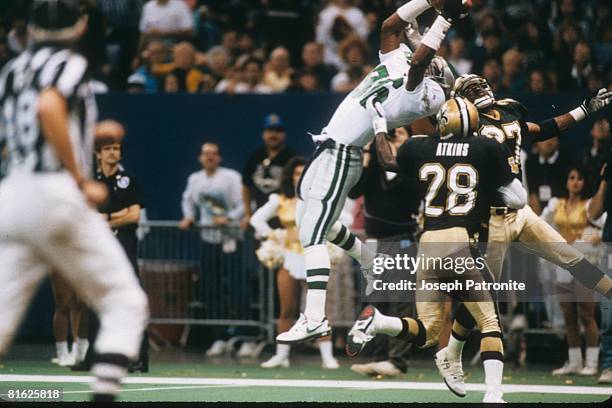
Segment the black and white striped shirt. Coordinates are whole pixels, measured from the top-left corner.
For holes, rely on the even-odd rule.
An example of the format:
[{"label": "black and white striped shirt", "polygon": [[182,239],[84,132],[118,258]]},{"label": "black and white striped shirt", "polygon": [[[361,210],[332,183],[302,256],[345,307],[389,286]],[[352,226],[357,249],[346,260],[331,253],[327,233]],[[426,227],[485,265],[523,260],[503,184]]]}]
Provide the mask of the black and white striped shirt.
[{"label": "black and white striped shirt", "polygon": [[28,49],[6,65],[0,74],[0,146],[6,144],[8,154],[5,166],[7,172],[22,170],[33,172],[56,172],[62,170],[62,166],[53,147],[47,143],[40,128],[37,109],[40,92],[48,88],[54,88],[66,98],[68,108],[70,137],[76,159],[84,175],[91,176],[92,168],[94,127],[97,116],[97,108],[90,86],[86,59],[74,51],[51,45]]}]

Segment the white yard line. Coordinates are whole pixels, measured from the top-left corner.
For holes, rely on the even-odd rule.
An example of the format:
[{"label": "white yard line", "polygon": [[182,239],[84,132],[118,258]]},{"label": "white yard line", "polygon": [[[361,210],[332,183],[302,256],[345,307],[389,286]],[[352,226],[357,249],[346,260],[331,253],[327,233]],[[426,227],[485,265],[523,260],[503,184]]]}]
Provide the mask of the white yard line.
[{"label": "white yard line", "polygon": [[[167,385],[196,385],[200,386],[277,387],[335,388],[340,388],[356,390],[448,390],[443,383],[422,382],[376,381],[317,380],[286,380],[274,379],[212,378],[164,377],[126,377],[122,382],[126,384]],[[527,384],[522,385],[516,384],[506,384],[502,386],[504,392],[509,393],[568,394],[612,395],[612,387],[570,386]],[[64,376],[42,375],[0,375],[0,383],[8,382],[69,383],[90,383],[94,378],[90,376]],[[466,384],[466,390],[471,391],[485,391],[485,384]]]}]

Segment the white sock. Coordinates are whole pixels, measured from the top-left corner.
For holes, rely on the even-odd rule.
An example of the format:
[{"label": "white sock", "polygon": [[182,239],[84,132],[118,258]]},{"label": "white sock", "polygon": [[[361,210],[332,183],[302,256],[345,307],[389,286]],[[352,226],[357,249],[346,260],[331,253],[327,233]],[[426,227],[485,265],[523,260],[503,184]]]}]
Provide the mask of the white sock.
[{"label": "white sock", "polygon": [[326,286],[329,279],[330,267],[330,260],[327,245],[317,245],[304,248],[305,266],[308,274],[307,279],[308,290],[307,292],[305,309],[304,314],[310,320],[318,322],[322,321],[325,316],[326,294]]},{"label": "white sock", "polygon": [[376,316],[374,322],[376,330],[376,333],[379,333],[394,337],[401,333],[403,326],[402,321],[403,320],[397,317],[387,316],[379,312],[376,312]]},{"label": "white sock", "polygon": [[485,380],[486,388],[487,392],[492,391],[497,391],[501,389],[502,380],[503,376],[503,362],[499,360],[493,359],[488,359],[483,361],[484,370],[485,374]]},{"label": "white sock", "polygon": [[290,345],[286,344],[278,344],[277,342],[276,349],[276,355],[282,356],[285,357],[289,357],[290,351]]},{"label": "white sock", "polygon": [[333,360],[333,353],[332,342],[329,340],[325,340],[327,341],[323,341],[319,342],[319,348],[322,360],[325,361]]},{"label": "white sock", "polygon": [[69,354],[68,346],[68,342],[66,341],[62,341],[64,342],[56,342],[56,352],[58,357]]},{"label": "white sock", "polygon": [[461,361],[462,355],[462,350],[465,344],[465,341],[456,339],[451,333],[447,347],[446,354],[449,359]]},{"label": "white sock", "polygon": [[581,348],[579,347],[570,347],[568,350],[568,360],[570,365],[573,366],[578,366],[582,367],[583,365],[582,355]]},{"label": "white sock", "polygon": [[[76,342],[76,357],[78,361],[84,361],[89,347],[89,340],[85,338],[83,338],[77,337]],[[75,345],[73,342],[73,347],[74,349]]]},{"label": "white sock", "polygon": [[596,368],[598,367],[599,353],[599,347],[587,347],[586,350],[586,364],[584,364],[588,367]]}]

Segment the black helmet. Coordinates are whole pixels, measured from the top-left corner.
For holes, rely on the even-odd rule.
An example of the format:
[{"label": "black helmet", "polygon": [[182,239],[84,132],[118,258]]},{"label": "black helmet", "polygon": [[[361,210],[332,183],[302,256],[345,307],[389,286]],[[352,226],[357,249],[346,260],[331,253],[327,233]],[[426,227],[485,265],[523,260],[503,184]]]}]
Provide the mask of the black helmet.
[{"label": "black helmet", "polygon": [[74,40],[84,28],[86,21],[81,11],[79,0],[34,0],[30,10],[30,16],[29,27],[32,38],[35,42],[46,41],[65,41]]}]

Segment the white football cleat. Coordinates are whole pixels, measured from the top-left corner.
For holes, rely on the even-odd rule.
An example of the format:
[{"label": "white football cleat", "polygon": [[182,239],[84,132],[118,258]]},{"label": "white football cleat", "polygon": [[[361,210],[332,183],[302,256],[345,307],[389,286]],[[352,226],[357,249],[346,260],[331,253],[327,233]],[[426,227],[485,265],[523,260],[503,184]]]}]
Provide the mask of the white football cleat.
[{"label": "white football cleat", "polygon": [[602,370],[601,374],[597,381],[600,384],[612,384],[612,369],[608,368]]},{"label": "white football cleat", "polygon": [[68,354],[63,354],[58,357],[58,361],[57,364],[62,367],[66,367],[75,365],[76,361],[74,357],[71,353],[66,353]]},{"label": "white football cleat", "polygon": [[236,354],[237,357],[242,358],[249,357],[253,357],[254,352],[256,347],[256,343],[254,342],[246,341],[241,344],[241,345],[239,349]]},{"label": "white football cleat", "polygon": [[446,353],[446,347],[436,353],[435,358],[434,356],[435,363],[446,385],[452,393],[460,397],[465,397],[466,393],[464,378],[464,374],[462,368],[462,364],[460,360],[449,360]]},{"label": "white football cleat", "polygon": [[583,369],[584,368],[580,365],[576,364],[570,364],[568,360],[563,366],[559,368],[552,371],[552,375],[555,376],[566,375],[579,374]]},{"label": "white football cleat", "polygon": [[294,325],[286,332],[277,335],[276,339],[277,343],[284,344],[294,344],[303,342],[307,340],[313,339],[330,335],[331,331],[328,320],[325,317],[322,322],[309,321],[306,316],[302,313]]},{"label": "white football cleat", "polygon": [[354,364],[350,366],[351,371],[355,372],[359,374],[367,375],[369,376],[376,375],[377,373],[374,369],[373,365],[377,363],[373,362],[372,363],[362,364]]},{"label": "white football cleat", "polygon": [[357,356],[362,351],[366,344],[374,338],[376,334],[374,320],[376,316],[377,310],[374,306],[369,305],[364,308],[349,332],[347,337],[346,354],[351,357]]},{"label": "white football cleat", "polygon": [[503,393],[501,390],[497,389],[496,390],[492,390],[486,391],[482,402],[485,403],[506,403],[506,401],[501,397],[503,397]]},{"label": "white football cleat", "polygon": [[217,357],[223,355],[225,352],[227,347],[227,343],[225,341],[221,340],[216,340],[212,345],[206,352],[206,356],[209,357]]},{"label": "white football cleat", "polygon": [[324,360],[322,362],[322,367],[323,369],[334,370],[339,369],[340,366],[338,362],[335,358],[330,359]]},{"label": "white football cleat", "polygon": [[260,367],[265,368],[289,368],[290,365],[288,356],[285,356],[277,354],[273,356],[268,360],[262,363],[261,363]]},{"label": "white football cleat", "polygon": [[593,376],[597,375],[598,371],[597,367],[593,367],[585,366],[579,373],[580,376]]},{"label": "white football cleat", "polygon": [[372,368],[374,369],[375,373],[381,375],[388,377],[399,377],[403,375],[402,371],[399,370],[394,364],[389,361],[380,361],[372,364]]}]

